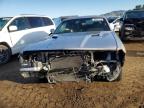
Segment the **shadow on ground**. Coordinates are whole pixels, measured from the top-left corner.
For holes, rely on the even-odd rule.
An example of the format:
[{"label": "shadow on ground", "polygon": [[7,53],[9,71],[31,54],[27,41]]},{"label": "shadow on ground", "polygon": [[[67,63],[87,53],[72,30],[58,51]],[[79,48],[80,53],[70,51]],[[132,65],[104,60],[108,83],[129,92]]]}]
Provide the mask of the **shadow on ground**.
[{"label": "shadow on ground", "polygon": [[5,81],[3,80],[12,81],[18,83],[44,83],[47,81],[41,81],[35,78],[24,79],[23,76],[22,78],[19,72],[20,64],[19,64],[17,55],[13,55],[15,56],[12,56],[11,61],[10,59],[9,63],[1,65],[0,66],[0,81]]},{"label": "shadow on ground", "polygon": [[122,43],[127,44],[133,44],[144,43],[144,40],[126,40]]}]

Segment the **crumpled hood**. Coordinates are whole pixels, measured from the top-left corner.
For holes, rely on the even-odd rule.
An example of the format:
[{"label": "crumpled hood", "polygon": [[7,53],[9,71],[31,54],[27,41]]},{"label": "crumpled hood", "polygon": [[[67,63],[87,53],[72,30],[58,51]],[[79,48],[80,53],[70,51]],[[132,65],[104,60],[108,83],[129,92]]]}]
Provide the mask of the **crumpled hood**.
[{"label": "crumpled hood", "polygon": [[117,46],[115,38],[112,31],[105,31],[101,32],[91,32],[75,33],[71,33],[57,34],[51,35],[53,36],[44,41],[42,41],[38,43],[32,44],[28,46],[23,49],[23,53],[24,51],[28,51],[51,50],[116,50]]}]

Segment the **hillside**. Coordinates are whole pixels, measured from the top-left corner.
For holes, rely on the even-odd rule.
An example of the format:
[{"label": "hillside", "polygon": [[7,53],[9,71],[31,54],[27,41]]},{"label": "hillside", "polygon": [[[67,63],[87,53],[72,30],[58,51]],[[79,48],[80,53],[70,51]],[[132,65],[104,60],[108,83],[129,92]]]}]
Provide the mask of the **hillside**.
[{"label": "hillside", "polygon": [[102,16],[109,17],[113,17],[111,16],[116,17],[122,16],[125,11],[126,10],[117,10],[119,11],[114,11],[100,15]]}]

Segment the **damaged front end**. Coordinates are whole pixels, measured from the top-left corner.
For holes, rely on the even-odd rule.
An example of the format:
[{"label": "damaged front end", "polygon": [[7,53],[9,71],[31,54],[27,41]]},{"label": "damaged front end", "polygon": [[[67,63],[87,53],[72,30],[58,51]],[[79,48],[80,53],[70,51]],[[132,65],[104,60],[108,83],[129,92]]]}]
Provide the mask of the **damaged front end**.
[{"label": "damaged front end", "polygon": [[108,81],[115,81],[120,79],[122,68],[124,62],[124,58],[125,54],[121,51],[71,51],[68,50],[64,51],[58,51],[30,52],[24,55],[26,56],[20,56],[20,60],[21,66],[20,71],[22,76],[26,78],[29,77],[37,77],[41,79],[42,78],[47,78],[48,82],[50,83],[54,83],[62,81],[76,81],[78,82],[82,80],[89,82],[93,81],[100,78],[105,79]]}]

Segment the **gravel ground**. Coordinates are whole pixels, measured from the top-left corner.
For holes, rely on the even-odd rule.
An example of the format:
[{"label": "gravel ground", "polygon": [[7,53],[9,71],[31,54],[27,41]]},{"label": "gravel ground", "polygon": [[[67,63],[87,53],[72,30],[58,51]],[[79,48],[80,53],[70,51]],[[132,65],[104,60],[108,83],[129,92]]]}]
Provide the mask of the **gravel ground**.
[{"label": "gravel ground", "polygon": [[20,76],[18,72],[19,68],[19,64],[16,56],[13,57],[11,61],[7,64],[0,66],[0,108],[144,108],[144,42],[140,41],[142,42],[126,42],[125,44],[127,51],[127,53],[125,65],[123,69],[123,79],[119,82],[105,82],[99,81],[91,83],[79,82],[81,83],[71,82],[66,82],[54,84],[50,84],[42,82],[40,82],[36,79],[24,79]]}]

